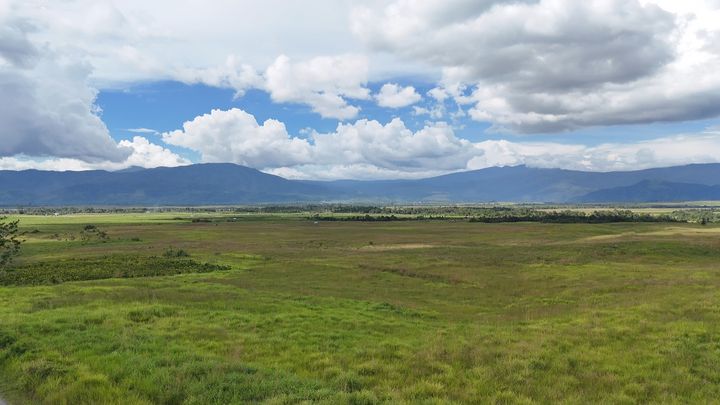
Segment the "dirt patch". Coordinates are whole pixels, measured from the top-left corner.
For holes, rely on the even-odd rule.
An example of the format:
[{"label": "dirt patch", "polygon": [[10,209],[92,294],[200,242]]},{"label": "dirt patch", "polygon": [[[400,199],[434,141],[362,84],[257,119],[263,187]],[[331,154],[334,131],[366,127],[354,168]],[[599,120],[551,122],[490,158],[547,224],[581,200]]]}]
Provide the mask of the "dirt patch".
[{"label": "dirt patch", "polygon": [[618,234],[601,235],[583,238],[579,239],[578,242],[585,242],[602,241],[619,239],[641,235],[635,232],[627,232]]},{"label": "dirt patch", "polygon": [[417,243],[407,243],[409,244],[377,245],[368,245],[358,248],[358,250],[365,251],[379,251],[377,252],[386,251],[400,250],[415,249],[421,249],[437,247],[436,245]]},{"label": "dirt patch", "polygon": [[672,236],[688,236],[709,235],[713,234],[720,235],[720,227],[699,228],[693,227],[670,227],[659,231],[655,231],[643,234],[644,235]]},{"label": "dirt patch", "polygon": [[720,227],[701,228],[693,227],[683,227],[675,226],[656,231],[644,232],[626,232],[618,234],[601,235],[583,238],[578,240],[578,242],[608,241],[633,237],[660,236],[697,236],[720,235]]}]

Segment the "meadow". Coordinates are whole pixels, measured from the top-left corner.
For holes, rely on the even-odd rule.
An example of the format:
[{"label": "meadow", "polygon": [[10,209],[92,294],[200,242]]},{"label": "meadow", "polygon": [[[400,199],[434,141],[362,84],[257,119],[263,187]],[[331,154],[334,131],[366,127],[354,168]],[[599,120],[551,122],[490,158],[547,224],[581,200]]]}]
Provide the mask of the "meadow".
[{"label": "meadow", "polygon": [[12,269],[0,273],[0,396],[12,404],[132,404],[325,403],[330,404],[443,403],[712,403],[720,396],[720,225],[683,223],[479,223],[461,219],[394,221],[315,221],[302,214],[215,214],[163,212],[121,214],[19,215],[26,242]]}]

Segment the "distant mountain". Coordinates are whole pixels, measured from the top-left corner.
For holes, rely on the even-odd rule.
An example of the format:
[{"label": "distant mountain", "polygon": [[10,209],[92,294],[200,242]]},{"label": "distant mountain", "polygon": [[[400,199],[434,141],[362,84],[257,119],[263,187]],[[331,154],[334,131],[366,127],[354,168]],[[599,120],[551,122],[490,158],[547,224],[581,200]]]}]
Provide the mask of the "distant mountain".
[{"label": "distant mountain", "polygon": [[697,201],[720,200],[720,186],[711,186],[699,184],[678,183],[662,181],[645,180],[634,185],[626,187],[618,187],[600,190],[590,193],[578,199],[579,202],[593,203],[596,202],[665,202],[688,201]]},{"label": "distant mountain", "polygon": [[636,202],[698,200],[720,200],[717,190],[720,186],[720,164],[701,164],[636,171],[599,173],[554,169],[541,169],[522,166],[498,167],[415,180],[353,181],[293,181],[234,164],[198,164],[182,167],[146,169],[136,168],[115,172],[98,171],[60,172],[31,170],[21,171],[0,171],[0,206],[114,205],[119,206],[192,205],[212,205],[319,202],[379,202],[383,203],[432,202]]},{"label": "distant mountain", "polygon": [[243,166],[231,164],[198,164],[184,167],[131,170],[116,172],[96,171],[74,172],[57,172],[30,170],[24,171],[0,171],[0,205],[141,205],[145,206],[160,205],[212,205],[275,202],[296,202],[313,201],[328,192],[323,185],[292,181]]},{"label": "distant mountain", "polygon": [[636,171],[616,172],[587,172],[558,169],[529,168],[525,166],[505,167],[496,167],[473,171],[455,173],[437,177],[417,180],[375,181],[344,181],[334,182],[330,185],[348,199],[367,200],[433,202],[490,202],[494,201],[513,202],[574,202],[595,191],[609,188],[630,186],[645,180],[712,185],[720,184],[720,164],[697,164],[692,165]]}]

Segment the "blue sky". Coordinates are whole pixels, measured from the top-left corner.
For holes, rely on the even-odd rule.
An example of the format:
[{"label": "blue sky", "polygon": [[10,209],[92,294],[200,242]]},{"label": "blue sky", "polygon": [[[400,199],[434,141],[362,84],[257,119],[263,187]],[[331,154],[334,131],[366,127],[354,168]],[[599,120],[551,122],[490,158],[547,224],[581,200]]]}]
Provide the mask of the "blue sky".
[{"label": "blue sky", "polygon": [[[156,130],[158,134],[144,133],[150,139],[160,139],[160,133],[180,129],[185,121],[216,109],[227,110],[233,108],[239,108],[255,116],[258,121],[277,119],[285,124],[289,133],[302,138],[307,138],[306,129],[311,128],[319,132],[333,132],[341,121],[330,118],[323,118],[304,105],[291,103],[278,106],[265,91],[251,90],[240,97],[235,97],[235,90],[213,87],[201,84],[188,84],[172,81],[136,84],[124,89],[111,89],[98,93],[97,104],[102,110],[102,117],[115,140],[130,140],[139,133],[133,129],[142,128]],[[595,127],[566,132],[528,135],[488,131],[493,124],[466,119],[459,119],[454,122],[456,136],[475,142],[486,140],[509,140],[516,142],[581,143],[590,147],[606,143],[624,143],[651,140],[672,135],[698,133],[720,124],[719,119],[652,123],[641,125],[619,125]],[[413,114],[412,106],[390,110],[379,107],[371,101],[359,101],[358,105],[362,108],[358,117],[386,122],[395,117],[400,117],[410,129],[417,131],[425,125],[426,117]],[[198,153],[190,149],[169,145],[170,150],[194,162],[203,160]],[[410,81],[392,80],[405,86],[413,86],[422,94],[433,88],[432,84]],[[377,93],[382,83],[372,83],[367,86]],[[458,108],[449,104],[448,108]]]},{"label": "blue sky", "polygon": [[[127,129],[144,128],[164,132],[180,128],[185,121],[215,109],[240,108],[252,114],[260,121],[273,118],[285,123],[289,132],[302,137],[304,128],[312,128],[321,132],[332,132],[340,121],[330,118],[323,118],[312,112],[309,107],[292,103],[280,106],[272,102],[268,94],[259,90],[252,90],[241,97],[234,97],[234,90],[198,84],[191,85],[172,81],[144,83],[123,89],[111,89],[98,93],[97,104],[102,110],[102,117],[115,140],[130,139],[137,134]],[[456,135],[474,141],[493,139],[510,139],[514,141],[559,142],[577,142],[592,146],[604,143],[649,140],[659,137],[685,133],[696,133],[720,124],[720,119],[697,120],[665,123],[661,122],[639,125],[620,125],[596,127],[566,132],[528,135],[487,131],[492,125],[488,122],[479,122],[465,119],[457,123]],[[362,107],[360,118],[374,119],[385,122],[395,117],[401,117],[409,128],[416,130],[422,128],[426,117],[413,115],[411,106],[394,111],[380,108],[373,102],[362,101],[357,104]],[[393,80],[404,85],[412,85],[420,92],[426,92],[432,88],[430,84]],[[376,91],[382,84],[372,83],[368,86]]]},{"label": "blue sky", "polygon": [[131,166],[173,166],[204,162],[233,162],[291,178],[413,178],[502,165],[525,165],[599,171],[619,170],[720,161],[720,43],[720,6],[716,1],[606,0],[579,3],[571,0],[538,0],[518,2],[464,0],[412,2],[400,0],[347,1],[313,0],[309,3],[225,1],[204,4],[163,2],[70,0],[56,3],[12,0],[0,4],[0,84],[5,107],[0,113],[0,169],[116,170]]}]

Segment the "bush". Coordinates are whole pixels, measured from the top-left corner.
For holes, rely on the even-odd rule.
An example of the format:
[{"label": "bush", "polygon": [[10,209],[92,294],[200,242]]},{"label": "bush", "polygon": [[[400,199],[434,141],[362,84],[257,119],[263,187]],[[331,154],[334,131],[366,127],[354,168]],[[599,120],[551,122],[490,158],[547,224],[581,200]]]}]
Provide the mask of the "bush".
[{"label": "bush", "polygon": [[[91,224],[85,225],[83,229],[80,233],[80,239],[85,243],[95,240],[100,241],[104,243],[109,240],[109,236],[107,233],[96,226]],[[74,236],[69,239],[74,240]]]},{"label": "bush", "polygon": [[20,237],[18,226],[20,220],[10,221],[6,221],[6,217],[0,217],[0,269],[4,268],[10,264],[15,256],[19,254],[21,245],[23,241]]},{"label": "bush", "polygon": [[170,247],[166,249],[166,250],[163,254],[164,257],[169,258],[177,258],[190,257],[189,253],[182,249]]}]

